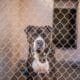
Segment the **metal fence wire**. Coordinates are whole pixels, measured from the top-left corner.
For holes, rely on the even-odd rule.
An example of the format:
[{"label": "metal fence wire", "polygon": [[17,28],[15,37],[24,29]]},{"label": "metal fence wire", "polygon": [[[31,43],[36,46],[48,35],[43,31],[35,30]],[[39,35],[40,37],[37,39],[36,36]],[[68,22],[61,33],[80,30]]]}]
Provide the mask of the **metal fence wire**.
[{"label": "metal fence wire", "polygon": [[[0,80],[80,80],[80,58],[77,40],[77,28],[76,21],[78,0],[54,0],[53,18],[53,27],[47,26],[28,26],[27,31],[24,32],[24,30],[21,32],[25,33],[25,37],[27,42],[29,43],[25,44],[24,39],[21,40],[21,45],[19,44],[20,39],[19,39],[17,34],[16,36],[15,34],[14,39],[11,34],[10,28],[7,28],[7,30],[4,30],[4,35],[5,36],[1,35],[0,38],[1,36],[0,41],[1,39],[0,44]],[[32,65],[32,61],[34,60],[32,54],[31,56],[32,50],[33,42],[38,35],[41,35],[44,39],[46,43],[46,47],[45,52],[48,53],[47,58],[49,62],[50,68],[49,74],[37,73],[33,70]],[[27,53],[28,55],[28,59],[26,60],[21,58],[21,54],[24,54],[22,53]],[[0,31],[0,34],[2,34],[3,31]],[[28,45],[27,49],[26,46],[26,45]],[[22,52],[19,51],[22,49]],[[17,33],[18,33],[17,29],[16,32]],[[22,47],[21,49],[20,46]],[[13,40],[13,44],[12,42]]]}]

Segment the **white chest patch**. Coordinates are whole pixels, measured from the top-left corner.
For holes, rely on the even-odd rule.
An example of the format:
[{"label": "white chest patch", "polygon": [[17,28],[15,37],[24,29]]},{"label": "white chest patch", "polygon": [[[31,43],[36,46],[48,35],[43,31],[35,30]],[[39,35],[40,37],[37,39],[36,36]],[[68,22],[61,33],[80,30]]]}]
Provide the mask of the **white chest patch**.
[{"label": "white chest patch", "polygon": [[47,60],[46,61],[45,63],[42,63],[36,59],[35,59],[32,64],[32,67],[35,72],[44,73],[49,73],[49,64]]}]

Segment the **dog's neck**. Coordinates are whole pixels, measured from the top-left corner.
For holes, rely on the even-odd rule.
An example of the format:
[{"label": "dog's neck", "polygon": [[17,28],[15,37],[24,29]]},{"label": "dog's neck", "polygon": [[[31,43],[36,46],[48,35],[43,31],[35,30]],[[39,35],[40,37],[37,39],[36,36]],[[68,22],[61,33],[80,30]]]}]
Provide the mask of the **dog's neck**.
[{"label": "dog's neck", "polygon": [[48,73],[49,73],[49,61],[48,63],[47,58],[45,62],[46,63],[42,63],[40,62],[37,54],[34,54],[34,60],[32,64],[32,66],[35,72]]},{"label": "dog's neck", "polygon": [[42,64],[46,64],[48,62],[46,58],[46,60],[45,63],[41,63],[39,60],[39,55],[38,57],[37,53],[34,53],[34,61],[35,59],[38,63]]}]

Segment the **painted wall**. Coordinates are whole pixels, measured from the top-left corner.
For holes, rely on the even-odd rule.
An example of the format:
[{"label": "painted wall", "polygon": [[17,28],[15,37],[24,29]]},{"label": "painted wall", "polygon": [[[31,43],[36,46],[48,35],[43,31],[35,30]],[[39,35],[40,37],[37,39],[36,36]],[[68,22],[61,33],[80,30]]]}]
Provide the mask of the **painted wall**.
[{"label": "painted wall", "polygon": [[[5,0],[7,1],[3,0],[0,0],[0,54],[4,52],[2,51],[5,51],[4,53],[9,53],[11,50],[12,55],[13,53],[12,61],[14,61],[18,58],[16,56],[16,59],[14,59],[16,55],[17,56],[24,60],[27,59],[27,55],[28,53],[27,49],[28,43],[27,44],[26,34],[24,33],[24,29],[29,25],[52,25],[52,11],[51,6],[50,6],[42,0]],[[9,45],[11,45],[11,47],[10,47],[8,52],[6,52],[5,48],[8,49]],[[4,55],[3,59],[5,57]],[[8,42],[9,44],[7,44]]]}]

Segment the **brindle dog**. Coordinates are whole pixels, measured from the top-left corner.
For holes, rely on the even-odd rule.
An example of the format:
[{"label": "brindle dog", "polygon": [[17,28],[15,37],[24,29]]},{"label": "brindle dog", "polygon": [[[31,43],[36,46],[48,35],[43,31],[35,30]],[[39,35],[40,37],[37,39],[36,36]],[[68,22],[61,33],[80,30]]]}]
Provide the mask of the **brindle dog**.
[{"label": "brindle dog", "polygon": [[[28,72],[26,71],[27,74],[31,74],[30,75],[26,75],[27,77],[31,77],[34,78],[36,76],[37,77],[41,76],[41,79],[43,80],[43,76],[45,75],[46,79],[45,77],[45,80],[49,80],[49,78],[52,80],[56,80],[54,73],[55,73],[55,66],[54,68],[55,61],[54,54],[55,52],[53,47],[54,47],[52,44],[52,33],[51,35],[52,31],[52,28],[49,26],[34,26],[30,25],[24,30],[27,36],[27,40],[29,44],[29,50],[28,59],[26,63],[26,67],[28,70]],[[33,58],[34,54],[34,47],[33,49],[35,39],[38,37],[39,36],[40,36],[44,39],[45,43],[45,48],[42,50],[41,48],[37,48],[36,51],[39,58],[39,61],[42,63],[44,63],[46,59],[46,57],[49,63],[50,68],[49,73],[49,74],[44,75],[46,74],[41,73],[39,74],[35,72],[34,71],[32,67],[32,63],[34,60],[34,56]],[[43,42],[41,41],[37,41],[37,44],[35,44],[39,46],[39,47],[43,46]],[[35,78],[34,80],[36,80]]]}]

